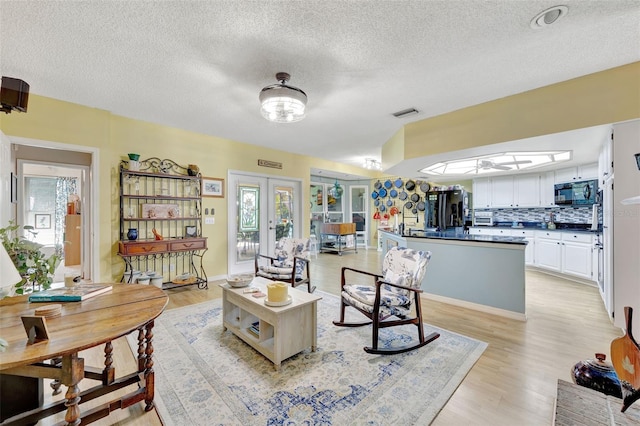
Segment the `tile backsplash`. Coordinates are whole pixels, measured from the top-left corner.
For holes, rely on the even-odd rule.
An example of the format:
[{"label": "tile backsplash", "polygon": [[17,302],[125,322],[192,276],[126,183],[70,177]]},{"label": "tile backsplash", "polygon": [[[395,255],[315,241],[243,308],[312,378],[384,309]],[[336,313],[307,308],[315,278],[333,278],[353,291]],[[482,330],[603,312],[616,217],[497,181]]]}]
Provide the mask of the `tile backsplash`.
[{"label": "tile backsplash", "polygon": [[[585,206],[583,207],[563,207],[541,208],[520,208],[512,209],[508,208],[494,209],[474,209],[477,211],[494,211],[494,222],[510,222],[514,221],[521,222],[543,222],[549,219],[550,212],[554,214],[554,222],[559,223],[590,224],[592,216],[592,206]],[[602,216],[601,209],[599,209],[599,223],[602,223]]]}]

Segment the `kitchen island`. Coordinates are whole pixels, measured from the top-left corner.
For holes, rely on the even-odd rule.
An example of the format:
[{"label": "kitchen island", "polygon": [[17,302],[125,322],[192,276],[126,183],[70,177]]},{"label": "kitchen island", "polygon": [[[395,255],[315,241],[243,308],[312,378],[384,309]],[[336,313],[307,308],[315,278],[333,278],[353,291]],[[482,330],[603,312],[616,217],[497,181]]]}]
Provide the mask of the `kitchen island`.
[{"label": "kitchen island", "polygon": [[520,320],[526,320],[525,286],[525,270],[524,255],[527,242],[522,237],[506,237],[418,231],[412,230],[403,235],[381,230],[383,253],[394,246],[398,246],[433,252],[422,286],[426,298]]}]

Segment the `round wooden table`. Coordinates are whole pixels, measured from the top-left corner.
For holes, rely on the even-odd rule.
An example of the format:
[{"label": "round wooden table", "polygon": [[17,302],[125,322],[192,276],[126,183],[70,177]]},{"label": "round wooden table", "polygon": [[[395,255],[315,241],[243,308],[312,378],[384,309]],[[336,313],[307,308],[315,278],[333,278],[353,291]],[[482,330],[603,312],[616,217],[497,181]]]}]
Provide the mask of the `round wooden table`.
[{"label": "round wooden table", "polygon": [[[67,410],[65,418],[67,424],[87,423],[109,414],[109,407],[102,411],[94,409],[85,417],[80,415],[79,401],[83,402],[137,382],[142,382],[138,391],[119,399],[120,404],[108,403],[110,407],[122,408],[145,399],[147,412],[153,408],[154,385],[152,331],[154,320],[161,314],[168,302],[168,297],[161,289],[147,285],[121,284],[107,284],[114,286],[111,291],[80,302],[62,302],[62,315],[56,318],[46,318],[49,339],[29,345],[21,317],[34,315],[35,309],[48,303],[30,303],[27,295],[0,300],[0,336],[8,342],[8,348],[0,357],[0,374],[56,379],[67,387],[66,401],[54,403],[55,407],[43,407],[40,413],[29,412],[27,417],[15,416],[12,420],[19,418],[23,421],[34,421],[63,410]],[[116,379],[111,353],[113,349],[111,341],[138,330],[138,372]],[[101,371],[84,367],[84,360],[78,357],[78,351],[105,344],[105,365]],[[79,393],[78,383],[85,377],[101,380],[103,386]],[[49,360],[58,360],[54,363],[44,363]]]}]

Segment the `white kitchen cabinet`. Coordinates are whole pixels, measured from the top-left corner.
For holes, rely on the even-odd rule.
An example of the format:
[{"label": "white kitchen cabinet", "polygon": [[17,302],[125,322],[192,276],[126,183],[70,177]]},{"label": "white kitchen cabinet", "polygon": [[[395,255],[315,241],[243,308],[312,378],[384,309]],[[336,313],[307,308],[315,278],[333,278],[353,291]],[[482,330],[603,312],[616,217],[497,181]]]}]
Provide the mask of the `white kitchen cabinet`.
[{"label": "white kitchen cabinet", "polygon": [[594,179],[598,179],[598,163],[594,163],[573,167],[555,170],[555,183],[561,183],[575,181]]},{"label": "white kitchen cabinet", "polygon": [[473,190],[472,198],[473,208],[486,208],[491,206],[490,200],[489,183],[489,178],[480,178],[478,179],[474,179],[472,184]]},{"label": "white kitchen cabinet", "polygon": [[470,236],[471,235],[484,235],[488,236],[493,235],[492,233],[492,229],[488,227],[471,227],[469,231]]},{"label": "white kitchen cabinet", "polygon": [[490,190],[491,198],[490,203],[491,207],[497,208],[514,207],[514,178],[510,175],[505,177],[495,177],[490,179]]},{"label": "white kitchen cabinet", "polygon": [[540,207],[551,207],[555,206],[555,195],[554,191],[555,179],[555,172],[551,171],[546,173],[541,174],[540,179]]},{"label": "white kitchen cabinet", "polygon": [[515,207],[536,207],[540,206],[540,176],[536,174],[529,174],[515,177],[513,183],[513,189],[514,193],[513,198]]},{"label": "white kitchen cabinet", "polygon": [[593,257],[592,250],[593,252],[592,236],[589,234],[583,234],[562,232],[562,272],[568,274],[576,276],[590,280],[594,279],[592,273]]},{"label": "white kitchen cabinet", "polygon": [[511,229],[511,235],[515,237],[523,237],[528,243],[525,250],[525,265],[533,265],[535,262],[535,231],[531,230],[517,229]]},{"label": "white kitchen cabinet", "polygon": [[608,137],[606,141],[602,145],[599,156],[598,171],[599,185],[601,185],[608,179],[613,175],[613,142],[611,137]]},{"label": "white kitchen cabinet", "polygon": [[536,231],[535,236],[535,266],[559,272],[561,272],[562,248],[561,235],[559,232],[545,231]]},{"label": "white kitchen cabinet", "polygon": [[[540,207],[540,176],[537,174],[527,174],[520,176],[511,176],[477,179],[473,180],[473,199],[474,207],[479,208],[491,207],[496,208],[535,207]],[[550,186],[553,199],[553,181]]]}]

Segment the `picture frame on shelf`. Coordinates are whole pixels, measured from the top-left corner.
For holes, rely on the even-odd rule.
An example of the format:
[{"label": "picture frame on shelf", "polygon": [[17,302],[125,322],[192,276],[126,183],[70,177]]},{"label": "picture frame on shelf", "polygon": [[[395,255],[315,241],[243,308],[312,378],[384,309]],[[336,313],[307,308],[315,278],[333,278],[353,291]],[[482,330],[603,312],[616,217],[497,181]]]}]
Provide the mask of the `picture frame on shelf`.
[{"label": "picture frame on shelf", "polygon": [[197,237],[197,227],[195,226],[185,226],[185,237],[188,238]]},{"label": "picture frame on shelf", "polygon": [[51,227],[51,214],[35,214],[35,223],[34,228],[37,229],[50,229]]},{"label": "picture frame on shelf", "polygon": [[224,198],[224,179],[220,178],[202,177],[202,188],[201,195],[204,197],[211,197]]}]

